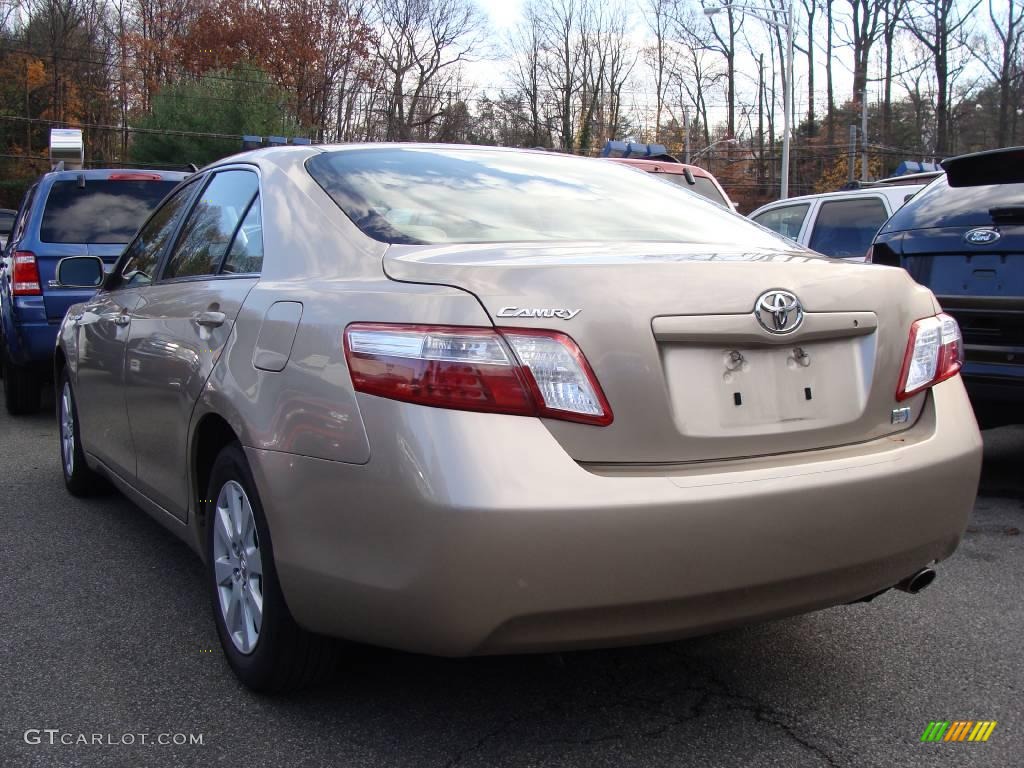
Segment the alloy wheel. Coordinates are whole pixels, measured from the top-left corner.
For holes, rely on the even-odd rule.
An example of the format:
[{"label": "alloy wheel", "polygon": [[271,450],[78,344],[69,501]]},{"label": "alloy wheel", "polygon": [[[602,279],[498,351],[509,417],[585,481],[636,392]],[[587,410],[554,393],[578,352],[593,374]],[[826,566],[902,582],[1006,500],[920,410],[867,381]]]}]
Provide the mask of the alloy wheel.
[{"label": "alloy wheel", "polygon": [[213,544],[214,574],[221,613],[225,627],[236,649],[243,654],[252,654],[259,639],[263,618],[263,568],[255,520],[251,504],[243,487],[237,481],[229,480],[222,486],[217,498],[213,523]]},{"label": "alloy wheel", "polygon": [[65,381],[62,391],[60,409],[60,426],[61,446],[64,469],[66,477],[72,477],[74,472],[75,450],[75,428],[73,404],[70,383]]}]

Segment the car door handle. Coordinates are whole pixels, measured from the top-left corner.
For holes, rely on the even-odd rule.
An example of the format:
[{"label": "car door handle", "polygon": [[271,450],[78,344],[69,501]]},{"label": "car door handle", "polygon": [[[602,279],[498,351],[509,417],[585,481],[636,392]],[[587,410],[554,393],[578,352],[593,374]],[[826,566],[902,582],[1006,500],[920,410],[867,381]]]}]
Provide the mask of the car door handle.
[{"label": "car door handle", "polygon": [[208,327],[219,327],[225,322],[226,318],[225,313],[217,311],[206,311],[194,313],[192,317],[193,322],[198,325]]}]

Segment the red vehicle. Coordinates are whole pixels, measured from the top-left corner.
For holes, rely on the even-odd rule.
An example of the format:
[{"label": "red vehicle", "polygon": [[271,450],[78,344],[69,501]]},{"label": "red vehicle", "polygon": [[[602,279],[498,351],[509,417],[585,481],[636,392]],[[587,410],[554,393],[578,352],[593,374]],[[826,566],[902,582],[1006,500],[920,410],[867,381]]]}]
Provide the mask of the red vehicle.
[{"label": "red vehicle", "polygon": [[607,160],[632,166],[649,173],[662,174],[665,180],[677,184],[730,209],[735,209],[735,205],[712,174],[700,167],[679,162],[669,154],[656,157],[643,159],[608,157]]}]

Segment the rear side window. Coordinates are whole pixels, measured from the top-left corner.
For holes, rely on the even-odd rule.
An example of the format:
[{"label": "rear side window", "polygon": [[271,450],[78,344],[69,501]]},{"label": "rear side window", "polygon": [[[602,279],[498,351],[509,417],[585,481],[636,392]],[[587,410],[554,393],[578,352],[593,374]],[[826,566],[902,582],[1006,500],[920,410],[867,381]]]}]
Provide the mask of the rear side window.
[{"label": "rear side window", "polygon": [[225,256],[242,219],[246,214],[258,191],[258,178],[255,173],[239,170],[229,170],[215,174],[198,199],[184,224],[180,239],[164,270],[162,279],[216,274]]},{"label": "rear side window", "polygon": [[34,185],[30,188],[25,197],[18,212],[12,233],[10,238],[10,242],[23,238],[29,211],[33,203],[38,187]]},{"label": "rear side window", "polygon": [[762,213],[753,218],[755,222],[777,233],[794,240],[798,238],[804,220],[810,207],[810,203],[803,203],[786,206],[781,206]]},{"label": "rear side window", "polygon": [[888,217],[887,210],[880,199],[873,197],[858,198],[823,202],[819,210],[809,244],[810,248],[829,256],[843,258],[864,256],[876,233]]},{"label": "rear side window", "polygon": [[222,273],[233,274],[260,273],[262,266],[263,256],[262,223],[259,195],[251,204],[235,236],[222,269]]},{"label": "rear side window", "polygon": [[176,186],[177,181],[88,179],[82,185],[78,180],[58,181],[53,184],[46,199],[40,230],[40,239],[45,243],[127,243],[157,204]]}]

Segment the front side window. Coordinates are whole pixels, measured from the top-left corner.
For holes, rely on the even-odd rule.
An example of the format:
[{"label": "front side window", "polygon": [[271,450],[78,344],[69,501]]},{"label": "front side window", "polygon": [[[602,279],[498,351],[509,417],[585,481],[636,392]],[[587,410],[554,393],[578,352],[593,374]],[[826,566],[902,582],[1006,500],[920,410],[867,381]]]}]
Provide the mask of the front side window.
[{"label": "front side window", "polygon": [[809,202],[777,207],[756,215],[752,220],[769,229],[793,240],[797,239],[810,206]]},{"label": "front side window", "polygon": [[362,233],[382,242],[412,244],[577,241],[633,241],[689,243],[778,250],[790,245],[714,203],[621,165],[565,155],[487,149],[392,147],[327,151],[308,159],[305,168]]},{"label": "front side window", "polygon": [[253,172],[241,170],[229,170],[215,174],[200,195],[184,224],[177,244],[163,271],[162,279],[168,279],[216,274],[243,217],[249,209],[258,191],[258,176]]},{"label": "front side window", "polygon": [[152,281],[160,256],[176,228],[194,187],[191,183],[179,190],[156,211],[126,250],[124,265],[121,272],[121,278],[124,286],[135,286],[148,284]]},{"label": "front side window", "polygon": [[156,205],[176,186],[177,182],[158,179],[86,179],[82,181],[58,181],[53,184],[46,199],[40,229],[40,241],[52,243],[85,243],[106,244],[127,243]]},{"label": "front side window", "polygon": [[859,257],[864,256],[879,229],[888,217],[887,209],[878,197],[864,197],[851,199],[828,201],[821,204],[809,244],[810,248],[826,255],[839,258]]}]

